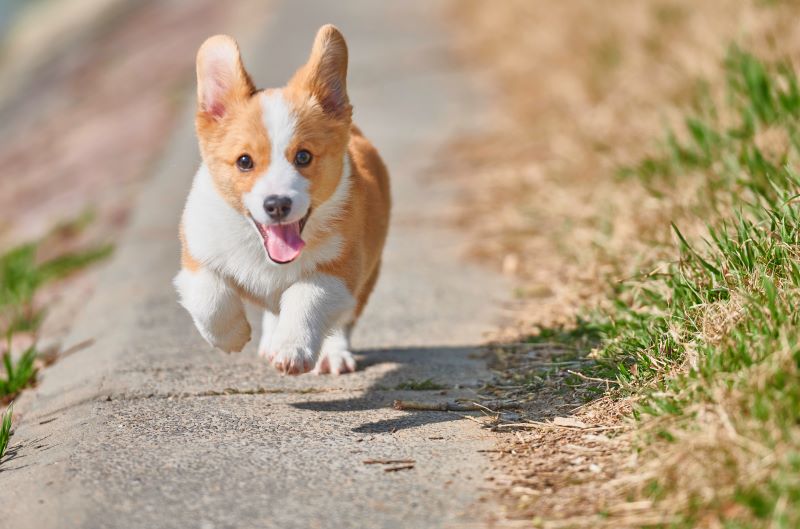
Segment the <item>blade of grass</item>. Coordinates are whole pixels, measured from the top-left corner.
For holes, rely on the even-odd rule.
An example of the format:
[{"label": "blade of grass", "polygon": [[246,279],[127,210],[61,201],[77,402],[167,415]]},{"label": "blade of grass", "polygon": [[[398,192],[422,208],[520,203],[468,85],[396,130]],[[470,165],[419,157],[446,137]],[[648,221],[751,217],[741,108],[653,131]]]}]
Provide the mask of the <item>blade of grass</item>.
[{"label": "blade of grass", "polygon": [[2,421],[0,424],[0,463],[5,453],[10,439],[12,422],[13,410],[13,404],[7,407],[2,417]]}]

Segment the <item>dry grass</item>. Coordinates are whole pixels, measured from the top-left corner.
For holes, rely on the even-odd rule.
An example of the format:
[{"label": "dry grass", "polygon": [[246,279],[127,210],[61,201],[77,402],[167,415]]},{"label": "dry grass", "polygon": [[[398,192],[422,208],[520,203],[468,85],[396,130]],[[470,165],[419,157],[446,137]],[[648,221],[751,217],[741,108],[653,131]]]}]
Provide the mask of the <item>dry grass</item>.
[{"label": "dry grass", "polygon": [[[585,372],[584,348],[589,343],[580,343],[568,351],[556,349],[546,342],[532,344],[496,345],[492,351],[496,363],[493,367],[501,373],[493,392],[495,398],[512,399],[523,406],[519,414],[501,415],[490,424],[500,437],[500,449],[495,459],[496,473],[494,484],[507,509],[498,525],[560,527],[566,518],[572,523],[578,518],[600,521],[598,514],[619,504],[619,478],[636,465],[636,457],[630,457],[633,438],[631,434],[632,421],[626,419],[630,412],[630,401],[596,396],[607,388],[601,380],[584,380],[571,374],[574,368]],[[576,364],[584,364],[583,370]]]},{"label": "dry grass", "polygon": [[[736,40],[768,57],[800,49],[800,29],[791,22],[798,9],[792,4],[761,6],[759,2],[674,0],[664,1],[614,0],[599,6],[590,0],[559,2],[512,0],[501,3],[454,1],[450,17],[460,38],[462,58],[487,76],[496,91],[496,128],[494,134],[463,139],[464,178],[469,178],[466,214],[461,221],[475,231],[480,242],[472,252],[522,280],[519,297],[527,305],[520,313],[524,330],[571,323],[577,309],[606,299],[608,277],[624,278],[664,255],[662,244],[672,242],[669,222],[682,219],[702,183],[687,180],[664,201],[641,186],[620,186],[616,176],[619,167],[636,162],[662,138],[664,125],[680,121],[680,109],[693,102],[702,79],[711,85],[722,75],[719,66],[730,43]],[[498,215],[497,201],[507,204]],[[780,42],[780,52],[775,51],[772,42]],[[690,235],[694,227],[682,226]]]},{"label": "dry grass", "polygon": [[[687,108],[703,108],[704,99],[725,99],[725,71],[720,67],[732,41],[766,59],[794,56],[800,49],[800,28],[793,24],[800,7],[791,2],[657,1],[614,0],[599,8],[597,2],[454,2],[450,15],[459,34],[463,59],[489,76],[496,91],[496,133],[462,140],[470,215],[461,220],[478,234],[474,254],[520,279],[518,323],[500,334],[501,341],[524,342],[514,350],[500,346],[498,357],[505,377],[498,394],[528,393],[527,418],[541,420],[571,413],[587,424],[625,426],[598,436],[571,429],[522,430],[505,434],[498,465],[505,473],[499,488],[509,507],[505,522],[512,526],[583,527],[697,526],[702,527],[792,527],[795,479],[785,473],[796,466],[798,431],[785,416],[757,417],[760,392],[781,403],[795,398],[784,382],[798,371],[792,334],[758,344],[770,355],[767,361],[718,373],[703,363],[709,351],[733,347],[755,317],[747,296],[765,294],[757,276],[724,299],[705,301],[685,314],[698,332],[688,337],[683,322],[671,322],[656,349],[639,351],[644,362],[632,364],[626,377],[604,386],[601,366],[588,366],[590,381],[570,374],[559,364],[584,358],[600,340],[553,330],[575,328],[576,316],[596,306],[606,310],[614,298],[644,311],[636,285],[621,295],[616,282],[636,277],[642,288],[669,291],[669,284],[651,284],[648,278],[666,274],[675,253],[671,222],[676,222],[689,242],[706,233],[706,222],[729,214],[737,198],[713,191],[703,169],[690,169],[679,179],[619,178],[619,167],[632,166],[656,150],[665,126],[676,128]],[[766,158],[779,165],[792,156],[785,128],[760,127],[753,142]],[[626,419],[639,405],[668,407],[637,423]],[[778,305],[795,302],[778,284]],[[683,380],[694,370],[701,370],[702,384]],[[573,344],[572,350],[551,350],[541,344]],[[586,404],[594,392],[607,390],[606,396]],[[498,200],[509,206],[496,215]],[[639,365],[649,366],[649,374],[636,372]],[[680,356],[670,357],[674,345],[681,348]]]}]

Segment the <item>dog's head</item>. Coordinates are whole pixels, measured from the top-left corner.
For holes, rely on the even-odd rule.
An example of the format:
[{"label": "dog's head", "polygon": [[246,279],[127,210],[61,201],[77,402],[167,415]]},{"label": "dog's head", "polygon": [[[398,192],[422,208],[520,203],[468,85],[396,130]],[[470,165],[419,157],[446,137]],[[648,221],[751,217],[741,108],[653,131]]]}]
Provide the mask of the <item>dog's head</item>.
[{"label": "dog's head", "polygon": [[202,157],[212,176],[217,190],[230,205],[251,221],[263,240],[269,258],[276,263],[290,262],[297,258],[304,246],[302,231],[310,214],[333,195],[342,176],[352,111],[346,91],[347,49],[343,36],[333,25],[325,25],[318,31],[308,62],[298,70],[286,86],[280,89],[256,90],[243,65],[237,43],[231,37],[220,35],[205,40],[197,55],[198,103],[196,123]]}]

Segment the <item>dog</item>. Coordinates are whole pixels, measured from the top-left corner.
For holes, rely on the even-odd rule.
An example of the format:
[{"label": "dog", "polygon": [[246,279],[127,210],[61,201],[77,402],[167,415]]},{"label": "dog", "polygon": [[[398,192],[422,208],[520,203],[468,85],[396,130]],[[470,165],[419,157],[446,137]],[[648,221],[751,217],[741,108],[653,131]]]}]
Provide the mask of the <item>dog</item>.
[{"label": "dog", "polygon": [[350,346],[350,334],[377,281],[388,228],[391,203],[388,172],[377,151],[352,122],[352,109],[346,89],[348,48],[339,29],[329,24],[319,29],[308,60],[282,88],[257,90],[243,64],[237,42],[229,36],[215,35],[204,42],[197,53],[197,98],[196,129],[202,161],[188,196],[180,225],[181,269],[174,280],[180,302],[190,314],[200,334],[210,344],[226,352],[240,352],[252,335],[245,313],[244,300],[264,308],[259,354],[284,374],[354,372],[356,365]]}]

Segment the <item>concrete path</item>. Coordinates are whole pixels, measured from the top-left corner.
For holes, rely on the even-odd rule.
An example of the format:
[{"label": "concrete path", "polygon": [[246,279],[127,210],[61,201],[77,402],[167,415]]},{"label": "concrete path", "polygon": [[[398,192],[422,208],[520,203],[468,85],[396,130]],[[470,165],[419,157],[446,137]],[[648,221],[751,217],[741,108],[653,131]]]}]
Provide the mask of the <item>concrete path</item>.
[{"label": "concrete path", "polygon": [[[464,117],[477,113],[463,77],[453,67],[436,14],[424,12],[427,2],[310,2],[293,0],[275,4],[271,25],[242,43],[245,61],[260,86],[281,85],[307,55],[316,27],[328,21],[340,26],[351,47],[350,91],[357,122],[378,146],[392,171],[395,209],[383,276],[355,337],[361,369],[354,375],[281,377],[255,355],[255,339],[241,355],[225,355],[205,345],[177,301],[170,283],[179,263],[175,226],[198,158],[189,110],[140,202],[96,293],[79,316],[68,346],[91,338],[94,343],[64,358],[43,373],[41,385],[22,396],[17,409],[23,413],[12,441],[12,456],[0,469],[1,524],[14,529],[41,528],[407,528],[458,527],[480,518],[479,498],[488,461],[479,450],[491,447],[491,440],[473,423],[456,414],[396,412],[389,407],[394,398],[448,399],[467,394],[489,376],[482,362],[470,356],[495,317],[492,306],[507,288],[496,278],[465,263],[460,256],[463,240],[447,223],[454,194],[450,184],[436,182],[430,167],[447,168],[445,141],[461,127],[476,126]],[[399,382],[431,378],[451,388],[447,394],[395,390]],[[415,469],[391,473],[362,461],[372,458],[415,459]]]}]

